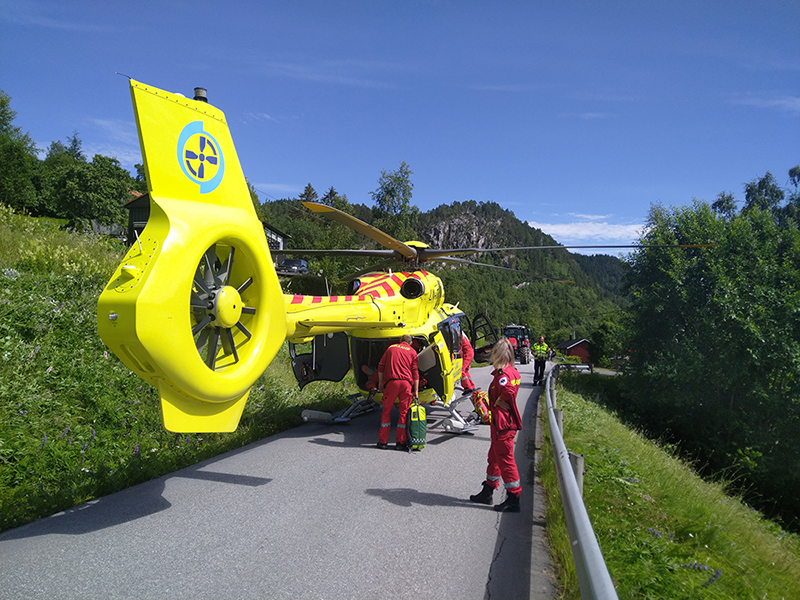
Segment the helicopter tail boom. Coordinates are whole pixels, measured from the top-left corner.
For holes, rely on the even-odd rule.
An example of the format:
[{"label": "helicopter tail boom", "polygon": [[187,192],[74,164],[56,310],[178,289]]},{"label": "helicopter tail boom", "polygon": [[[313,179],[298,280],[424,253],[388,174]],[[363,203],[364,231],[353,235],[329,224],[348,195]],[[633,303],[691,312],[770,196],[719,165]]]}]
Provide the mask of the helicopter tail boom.
[{"label": "helicopter tail boom", "polygon": [[389,328],[402,327],[402,305],[393,307],[392,304],[399,304],[389,299],[374,298],[370,295],[364,296],[296,296],[285,295],[284,299],[287,318],[287,336],[291,342],[311,338],[316,335],[365,328]]}]

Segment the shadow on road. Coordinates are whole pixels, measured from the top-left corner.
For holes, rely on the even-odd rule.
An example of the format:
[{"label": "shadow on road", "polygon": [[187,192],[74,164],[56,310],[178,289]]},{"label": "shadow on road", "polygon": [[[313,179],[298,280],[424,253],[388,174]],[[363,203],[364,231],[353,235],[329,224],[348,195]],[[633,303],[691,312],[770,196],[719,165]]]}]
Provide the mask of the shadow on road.
[{"label": "shadow on road", "polygon": [[182,478],[253,487],[268,484],[272,479],[251,476],[200,470],[209,463],[205,462],[199,464],[86,503],[68,510],[3,533],[2,540],[21,539],[50,534],[81,535],[137,520],[168,509],[173,505],[162,496],[168,479]]},{"label": "shadow on road", "polygon": [[469,500],[442,494],[423,492],[410,488],[374,489],[365,490],[366,494],[382,498],[387,501],[398,506],[406,507],[410,507],[414,505],[435,506],[469,506],[477,508],[487,508],[469,501]]}]

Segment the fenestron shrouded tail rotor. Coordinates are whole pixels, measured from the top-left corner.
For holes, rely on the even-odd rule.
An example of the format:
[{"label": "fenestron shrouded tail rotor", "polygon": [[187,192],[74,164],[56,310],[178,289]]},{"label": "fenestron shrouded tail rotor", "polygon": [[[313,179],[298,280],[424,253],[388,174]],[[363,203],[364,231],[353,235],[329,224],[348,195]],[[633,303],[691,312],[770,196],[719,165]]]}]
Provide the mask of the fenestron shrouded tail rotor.
[{"label": "fenestron shrouded tail rotor", "polygon": [[[251,316],[256,314],[256,308],[245,303],[243,296],[254,281],[253,276],[243,272],[239,277],[243,281],[235,281],[232,276],[236,247],[213,244],[203,255],[194,277],[190,303],[195,322],[192,331],[198,353],[208,367],[213,370],[238,363],[240,359],[237,346],[242,345],[253,337],[247,326]],[[218,252],[229,252],[222,262]]]},{"label": "fenestron shrouded tail rotor", "polygon": [[282,291],[272,263],[261,222],[257,219],[223,113],[213,106],[131,81],[131,88],[150,193],[151,210],[147,225],[116,271],[98,300],[98,329],[102,339],[129,368],[158,388],[165,428],[177,432],[222,432],[235,430],[250,389],[283,344],[287,329]]}]

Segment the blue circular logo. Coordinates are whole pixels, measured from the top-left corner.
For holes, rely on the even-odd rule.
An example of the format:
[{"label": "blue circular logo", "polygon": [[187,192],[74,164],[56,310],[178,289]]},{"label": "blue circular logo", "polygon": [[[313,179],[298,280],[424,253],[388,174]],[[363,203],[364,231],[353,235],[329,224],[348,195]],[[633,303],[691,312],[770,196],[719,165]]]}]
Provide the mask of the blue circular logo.
[{"label": "blue circular logo", "polygon": [[195,121],[186,125],[180,134],[177,145],[177,157],[183,172],[188,178],[199,185],[201,194],[209,193],[215,190],[221,182],[224,174],[224,158],[220,146],[214,137],[203,130],[203,121]]}]

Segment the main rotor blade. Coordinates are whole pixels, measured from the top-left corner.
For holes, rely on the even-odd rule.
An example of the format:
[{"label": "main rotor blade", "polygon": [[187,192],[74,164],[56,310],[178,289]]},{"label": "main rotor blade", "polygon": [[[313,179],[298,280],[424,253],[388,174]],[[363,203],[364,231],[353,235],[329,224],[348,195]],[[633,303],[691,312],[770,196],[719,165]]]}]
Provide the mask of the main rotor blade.
[{"label": "main rotor blade", "polygon": [[319,203],[307,202],[302,202],[303,205],[315,212],[323,215],[330,219],[340,223],[374,240],[386,248],[397,251],[407,259],[414,260],[417,256],[417,250],[399,241],[385,233],[358,219],[348,214],[333,207]]},{"label": "main rotor blade", "polygon": [[388,249],[377,249],[373,250],[365,249],[333,249],[329,250],[315,249],[283,249],[275,253],[290,255],[331,255],[336,254],[340,255],[361,256],[387,258],[392,258],[396,257],[398,260],[402,260],[402,255],[398,256],[399,252]]},{"label": "main rotor blade", "polygon": [[477,262],[453,257],[441,257],[434,260],[438,261],[480,266],[512,271],[536,278],[555,282],[566,283],[575,283],[571,280],[557,279],[517,269],[484,263]]},{"label": "main rotor blade", "polygon": [[719,244],[633,244],[629,245],[549,245],[510,247],[488,248],[433,249],[420,249],[420,261],[436,260],[443,256],[453,256],[469,254],[475,254],[491,252],[505,252],[523,250],[569,249],[621,249],[630,248],[634,249],[649,248],[701,248],[717,246]]}]

